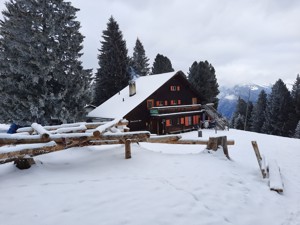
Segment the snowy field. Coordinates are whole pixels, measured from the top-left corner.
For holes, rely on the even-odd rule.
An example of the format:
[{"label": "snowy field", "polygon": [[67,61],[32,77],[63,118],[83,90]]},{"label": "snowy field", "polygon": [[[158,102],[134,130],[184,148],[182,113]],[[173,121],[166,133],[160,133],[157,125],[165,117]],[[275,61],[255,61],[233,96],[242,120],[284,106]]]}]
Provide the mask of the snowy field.
[{"label": "snowy field", "polygon": [[[233,130],[227,131],[219,131],[216,135],[213,130],[203,130],[203,139],[213,136],[227,135],[228,139],[234,139],[236,144],[228,147],[232,160],[228,160],[221,152],[208,153],[203,145],[176,145],[143,143],[132,145],[132,159],[124,160],[124,146],[120,145],[73,148],[68,150],[35,157],[37,163],[28,170],[19,170],[11,163],[0,165],[0,191],[1,195],[0,214],[0,220],[2,225],[52,225],[56,224],[87,225],[222,225],[230,224],[237,225],[300,225],[300,140]],[[261,152],[268,159],[276,159],[281,169],[284,186],[283,195],[269,190],[268,181],[262,179],[251,143],[255,139]],[[184,138],[197,138],[197,131],[183,134]]]}]

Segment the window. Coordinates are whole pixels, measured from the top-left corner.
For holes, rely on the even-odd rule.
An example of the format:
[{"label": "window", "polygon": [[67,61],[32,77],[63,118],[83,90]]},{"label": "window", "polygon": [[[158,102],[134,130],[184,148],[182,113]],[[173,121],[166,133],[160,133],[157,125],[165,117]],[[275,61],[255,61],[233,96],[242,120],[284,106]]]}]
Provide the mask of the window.
[{"label": "window", "polygon": [[176,91],[177,89],[177,87],[175,86],[170,86],[170,90],[172,91]]},{"label": "window", "polygon": [[185,117],[185,126],[189,126],[192,125],[192,120],[191,116],[187,116],[189,117]]},{"label": "window", "polygon": [[156,106],[158,107],[159,106],[163,106],[164,105],[164,101],[156,101]]},{"label": "window", "polygon": [[147,99],[147,108],[149,109],[153,107],[154,105],[154,100],[153,99],[149,99],[148,101]]},{"label": "window", "polygon": [[173,91],[180,91],[180,86],[178,86],[172,85],[171,87],[170,85],[170,90]]}]

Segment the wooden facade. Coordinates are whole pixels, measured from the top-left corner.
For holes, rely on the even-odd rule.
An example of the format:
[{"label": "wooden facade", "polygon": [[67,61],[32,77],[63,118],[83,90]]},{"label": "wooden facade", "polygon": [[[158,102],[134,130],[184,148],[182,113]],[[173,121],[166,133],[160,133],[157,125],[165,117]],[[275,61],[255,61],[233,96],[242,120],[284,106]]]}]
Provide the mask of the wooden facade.
[{"label": "wooden facade", "polygon": [[147,130],[155,134],[163,134],[176,133],[196,129],[200,126],[201,119],[203,114],[198,93],[191,86],[183,72],[179,71],[170,79],[155,91],[153,93],[123,117],[129,121],[129,125],[130,131]]}]

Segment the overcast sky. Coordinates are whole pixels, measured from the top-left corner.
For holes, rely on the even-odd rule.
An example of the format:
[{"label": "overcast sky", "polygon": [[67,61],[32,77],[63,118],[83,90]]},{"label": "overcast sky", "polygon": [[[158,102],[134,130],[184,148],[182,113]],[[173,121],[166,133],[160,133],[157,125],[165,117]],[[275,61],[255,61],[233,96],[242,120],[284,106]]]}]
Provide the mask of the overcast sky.
[{"label": "overcast sky", "polygon": [[[82,27],[81,31],[85,37],[82,61],[85,68],[98,68],[97,56],[103,31],[107,28],[108,19],[112,15],[118,23],[131,57],[137,36],[144,46],[147,56],[150,60],[151,66],[155,57],[158,53],[166,56],[170,59],[175,70],[181,70],[187,74],[192,63],[206,60],[214,66],[219,85],[231,85],[243,83],[272,84],[281,78],[287,83],[293,83],[300,72],[300,0],[181,0],[72,0],[72,5],[80,9],[77,15]],[[4,8],[4,0],[0,0],[2,9]]]}]

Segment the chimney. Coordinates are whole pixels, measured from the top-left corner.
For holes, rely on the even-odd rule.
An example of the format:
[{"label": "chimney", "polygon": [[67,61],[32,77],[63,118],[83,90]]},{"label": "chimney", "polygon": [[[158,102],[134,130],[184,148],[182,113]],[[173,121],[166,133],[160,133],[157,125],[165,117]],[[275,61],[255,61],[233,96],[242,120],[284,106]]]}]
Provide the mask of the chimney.
[{"label": "chimney", "polygon": [[130,97],[136,94],[136,85],[135,80],[131,80],[130,82],[129,80],[129,95]]}]

